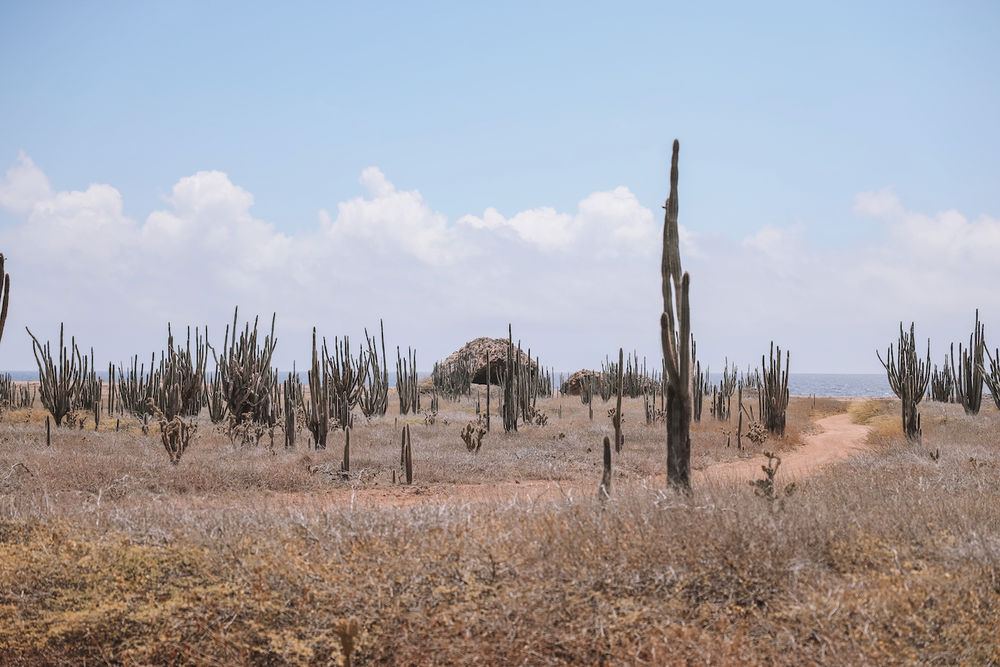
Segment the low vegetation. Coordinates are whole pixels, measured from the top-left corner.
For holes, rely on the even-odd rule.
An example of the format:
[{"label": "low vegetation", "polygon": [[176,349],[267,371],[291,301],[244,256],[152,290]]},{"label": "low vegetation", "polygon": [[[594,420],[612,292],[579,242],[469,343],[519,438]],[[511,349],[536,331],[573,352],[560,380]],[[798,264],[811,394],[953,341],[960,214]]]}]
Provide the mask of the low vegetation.
[{"label": "low vegetation", "polygon": [[[387,414],[351,429],[351,473],[341,472],[341,431],[325,451],[239,444],[201,415],[197,435],[178,465],[170,465],[155,431],[144,435],[139,422],[102,420],[98,430],[58,429],[46,448],[42,410],[10,410],[0,428],[0,660],[29,664],[344,664],[347,642],[355,664],[638,664],[987,664],[1000,659],[1000,454],[1000,414],[989,405],[973,420],[956,403],[924,406],[922,445],[907,440],[900,427],[898,399],[850,404],[854,420],[892,418],[896,431],[872,429],[870,451],[805,479],[780,503],[756,495],[748,480],[694,484],[690,495],[667,492],[663,426],[646,426],[642,399],[623,401],[624,448],[615,458],[615,493],[602,505],[596,494],[603,466],[602,439],[613,432],[610,418],[570,398],[538,401],[549,423],[485,435],[480,452],[469,453],[460,432],[475,416],[475,399],[441,403],[433,425],[418,415]],[[793,448],[815,419],[849,409],[842,401],[791,399],[785,435],[739,452],[715,419],[692,424],[692,467]],[[403,423],[412,429],[414,486],[393,485]],[[559,480],[562,495],[538,499],[532,480]]]}]

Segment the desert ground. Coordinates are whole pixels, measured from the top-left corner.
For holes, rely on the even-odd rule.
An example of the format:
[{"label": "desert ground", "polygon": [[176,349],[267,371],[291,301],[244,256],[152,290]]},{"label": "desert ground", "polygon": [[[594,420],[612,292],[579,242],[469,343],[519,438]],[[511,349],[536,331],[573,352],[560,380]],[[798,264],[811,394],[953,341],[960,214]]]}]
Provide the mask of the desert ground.
[{"label": "desert ground", "polygon": [[[476,417],[476,390],[470,399],[441,403],[438,412],[400,415],[393,395],[388,415],[367,422],[359,415],[351,434],[350,471],[342,471],[345,433],[332,432],[326,450],[311,450],[305,430],[288,451],[280,432],[246,444],[200,415],[197,437],[178,465],[171,465],[154,426],[116,415],[52,429],[48,446],[42,407],[4,411],[0,425],[0,661],[6,664],[651,664],[796,665],[993,664],[1000,660],[1000,413],[991,404],[969,417],[959,405],[922,402],[923,442],[911,443],[901,433],[898,400],[791,398],[785,437],[752,442],[736,447],[737,420],[716,421],[707,408],[692,429],[693,490],[687,495],[666,488],[665,427],[647,423],[642,399],[624,401],[624,449],[614,456],[611,498],[599,502],[604,436],[613,434],[608,404],[595,397],[593,418],[577,396],[538,400],[548,421],[505,434],[496,413],[478,454],[467,451],[459,432]],[[400,437],[405,423],[412,429],[413,484],[404,484],[400,467]],[[764,467],[775,463],[764,452],[782,457],[770,487]]]}]

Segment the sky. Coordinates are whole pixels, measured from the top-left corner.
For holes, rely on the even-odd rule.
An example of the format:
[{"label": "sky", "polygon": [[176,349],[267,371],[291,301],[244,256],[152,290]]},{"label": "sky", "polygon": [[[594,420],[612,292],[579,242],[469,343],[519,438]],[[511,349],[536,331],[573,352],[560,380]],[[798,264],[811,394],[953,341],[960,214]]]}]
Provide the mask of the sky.
[{"label": "sky", "polygon": [[421,371],[478,336],[513,336],[558,372],[597,367],[621,346],[658,366],[661,237],[672,141],[680,140],[679,199],[683,268],[691,274],[691,320],[702,365],[758,365],[772,342],[790,352],[793,373],[875,373],[903,322],[940,363],[950,343],[969,340],[978,308],[989,346],[1000,347],[1000,81],[1000,5],[994,2],[550,3],[0,3],[0,245],[11,280],[10,310],[0,349],[0,370],[35,368],[28,328],[42,341],[58,341],[60,323],[101,368],[165,349],[167,328],[206,327],[217,349],[237,307],[240,329],[258,316],[266,329],[276,313],[277,367],[309,364],[312,327],[329,340],[347,335],[355,348],[383,322],[387,347],[416,348]]}]

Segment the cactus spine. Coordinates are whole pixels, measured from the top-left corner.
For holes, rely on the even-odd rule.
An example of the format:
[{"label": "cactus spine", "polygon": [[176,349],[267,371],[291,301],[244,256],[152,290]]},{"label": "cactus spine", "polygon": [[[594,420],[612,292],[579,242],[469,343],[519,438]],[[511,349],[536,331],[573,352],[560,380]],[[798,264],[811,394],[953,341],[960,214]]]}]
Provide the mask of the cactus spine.
[{"label": "cactus spine", "polygon": [[679,143],[676,139],[673,144],[670,177],[670,195],[664,207],[666,211],[663,235],[663,250],[661,266],[662,290],[664,305],[660,319],[662,347],[667,375],[666,380],[667,450],[668,483],[681,490],[690,490],[690,453],[691,449],[690,426],[692,415],[691,338],[689,296],[690,278],[688,273],[682,272],[679,249],[679,236],[677,219],[679,210],[677,192]]}]

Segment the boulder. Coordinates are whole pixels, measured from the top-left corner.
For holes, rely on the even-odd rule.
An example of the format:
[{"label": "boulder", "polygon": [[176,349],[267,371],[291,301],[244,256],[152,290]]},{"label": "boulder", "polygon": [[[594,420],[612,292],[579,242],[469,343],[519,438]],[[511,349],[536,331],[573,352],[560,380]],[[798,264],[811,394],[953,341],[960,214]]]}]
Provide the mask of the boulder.
[{"label": "boulder", "polygon": [[[450,364],[471,363],[473,371],[472,384],[486,384],[487,380],[486,356],[489,352],[489,373],[491,383],[498,384],[505,373],[507,355],[508,339],[481,337],[469,342],[460,349],[452,354],[441,364],[441,368],[447,368]],[[529,367],[533,373],[538,371],[536,361],[527,357],[526,351],[521,349],[521,362],[527,361]],[[517,350],[515,346],[515,355]]]},{"label": "boulder", "polygon": [[560,391],[563,395],[570,395],[579,396],[582,392],[584,382],[591,378],[595,378],[599,381],[602,376],[601,372],[583,369],[572,374],[561,386]]}]

